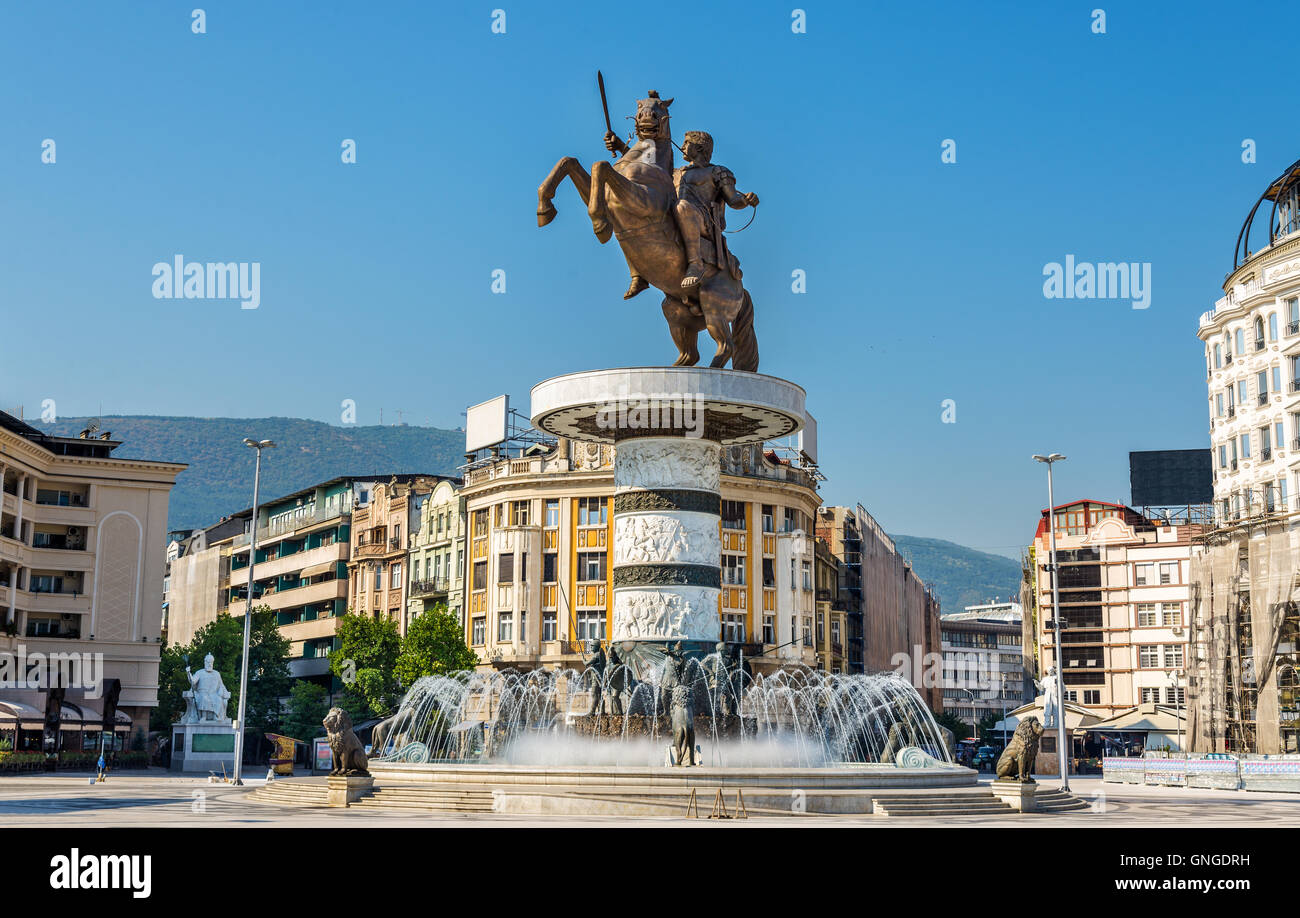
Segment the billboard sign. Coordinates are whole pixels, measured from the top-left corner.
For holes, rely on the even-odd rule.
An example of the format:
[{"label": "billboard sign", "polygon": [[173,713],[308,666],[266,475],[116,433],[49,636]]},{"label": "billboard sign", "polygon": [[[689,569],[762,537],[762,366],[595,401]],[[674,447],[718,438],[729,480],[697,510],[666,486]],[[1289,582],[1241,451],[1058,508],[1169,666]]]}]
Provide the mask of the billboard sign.
[{"label": "billboard sign", "polygon": [[509,395],[502,395],[468,408],[466,420],[466,441],[465,452],[470,453],[502,443],[507,437],[507,426],[509,411]]}]

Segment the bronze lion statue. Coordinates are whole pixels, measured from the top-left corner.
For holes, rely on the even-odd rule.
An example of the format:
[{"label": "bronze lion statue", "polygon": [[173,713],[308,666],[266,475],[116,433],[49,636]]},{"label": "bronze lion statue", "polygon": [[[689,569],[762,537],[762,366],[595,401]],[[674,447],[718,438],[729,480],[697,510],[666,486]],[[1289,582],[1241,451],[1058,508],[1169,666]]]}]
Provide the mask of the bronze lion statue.
[{"label": "bronze lion statue", "polygon": [[332,707],[323,721],[332,755],[333,765],[330,776],[368,777],[367,758],[361,743],[353,731],[353,725],[347,712],[338,707]]},{"label": "bronze lion statue", "polygon": [[1043,728],[1037,717],[1031,716],[1020,722],[1017,727],[1011,741],[998,759],[995,769],[996,777],[1003,780],[1013,780],[1023,783],[1035,783],[1032,775],[1035,761],[1043,732]]}]

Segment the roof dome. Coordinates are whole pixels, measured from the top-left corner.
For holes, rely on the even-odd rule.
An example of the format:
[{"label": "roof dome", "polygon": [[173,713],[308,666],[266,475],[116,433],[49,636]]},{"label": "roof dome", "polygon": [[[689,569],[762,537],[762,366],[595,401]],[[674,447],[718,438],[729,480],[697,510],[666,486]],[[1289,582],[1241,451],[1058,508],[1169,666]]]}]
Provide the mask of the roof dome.
[{"label": "roof dome", "polygon": [[1250,248],[1250,233],[1261,205],[1266,201],[1271,201],[1267,240],[1261,248],[1266,247],[1283,237],[1300,230],[1300,159],[1289,167],[1270,183],[1252,208],[1241,229],[1234,252],[1234,271],[1249,260],[1253,254]]}]

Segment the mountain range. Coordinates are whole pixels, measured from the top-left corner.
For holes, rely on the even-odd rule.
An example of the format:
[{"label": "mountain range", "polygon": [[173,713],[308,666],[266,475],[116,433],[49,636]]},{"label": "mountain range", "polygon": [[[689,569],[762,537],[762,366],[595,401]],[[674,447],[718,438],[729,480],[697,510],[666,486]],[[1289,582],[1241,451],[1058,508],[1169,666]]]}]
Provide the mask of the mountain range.
[{"label": "mountain range", "polygon": [[[223,516],[251,507],[254,451],[241,444],[245,437],[274,440],[279,446],[263,454],[261,494],[265,499],[287,494],[339,475],[384,475],[399,473],[455,474],[463,459],[464,435],[461,431],[419,426],[337,426],[316,421],[291,418],[240,419],[151,416],[116,416],[96,418],[65,418],[50,424],[31,422],[46,433],[74,437],[92,422],[121,442],[115,457],[184,462],[190,467],[180,475],[170,497],[169,529],[187,529],[213,524]],[[894,534],[898,549],[912,561],[915,572],[935,590],[944,612],[958,611],[965,606],[1013,596],[1019,585],[1021,571],[1016,561],[939,539]]]}]

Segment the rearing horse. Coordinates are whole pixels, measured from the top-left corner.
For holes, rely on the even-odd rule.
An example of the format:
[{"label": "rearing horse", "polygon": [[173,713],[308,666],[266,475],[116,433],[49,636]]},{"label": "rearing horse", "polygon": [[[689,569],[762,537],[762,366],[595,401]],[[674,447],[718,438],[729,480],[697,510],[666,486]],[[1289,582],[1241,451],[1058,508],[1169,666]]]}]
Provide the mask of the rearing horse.
[{"label": "rearing horse", "polygon": [[635,123],[637,142],[628,148],[615,138],[612,143],[626,151],[617,163],[597,161],[589,174],[573,156],[561,159],[539,188],[538,226],[546,226],[558,214],[552,200],[560,183],[568,176],[586,204],[596,237],[603,244],[615,235],[632,270],[666,295],[661,306],[679,355],[672,366],[692,366],[699,362],[698,333],[706,329],[718,345],[710,366],[720,369],[730,360],[735,370],[758,371],[758,348],[753,326],[753,304],[749,294],[730,271],[709,264],[698,286],[687,292],[680,285],[688,263],[673,210],[677,198],[673,178],[673,153],[669,109],[674,99],[662,100],[654,91],[638,102]]}]

